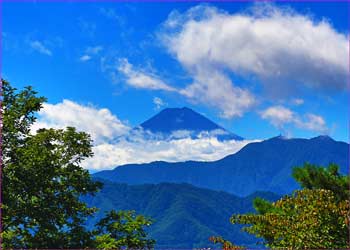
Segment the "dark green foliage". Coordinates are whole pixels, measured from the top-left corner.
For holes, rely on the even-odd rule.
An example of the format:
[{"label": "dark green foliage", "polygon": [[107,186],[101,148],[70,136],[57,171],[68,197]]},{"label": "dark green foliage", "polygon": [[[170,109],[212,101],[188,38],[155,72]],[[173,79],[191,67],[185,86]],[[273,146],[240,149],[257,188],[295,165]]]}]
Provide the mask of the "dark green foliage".
[{"label": "dark green foliage", "polygon": [[339,167],[335,164],[331,164],[326,168],[310,164],[306,164],[302,167],[297,167],[293,169],[293,176],[296,181],[300,184],[302,188],[311,189],[322,189],[331,190],[336,196],[337,200],[344,200],[349,199],[350,195],[350,189],[349,191],[350,183],[350,179],[349,175],[341,175],[339,172]]},{"label": "dark green foliage", "polygon": [[148,239],[144,227],[150,226],[152,222],[151,220],[141,215],[135,215],[135,211],[121,211],[117,212],[113,210],[105,215],[96,225],[98,234],[96,241],[96,247],[100,249],[103,248],[116,249],[120,249],[125,246],[131,249],[153,249],[155,241],[151,239]]},{"label": "dark green foliage", "polygon": [[251,246],[255,246],[256,238],[241,232],[241,226],[237,225],[232,228],[229,218],[233,210],[238,213],[253,212],[252,201],[257,196],[263,197],[271,201],[276,200],[280,197],[274,194],[262,192],[254,194],[248,197],[242,198],[227,193],[203,189],[186,184],[174,184],[166,183],[154,185],[142,185],[132,186],[104,181],[104,186],[99,194],[94,197],[87,197],[83,199],[91,206],[96,206],[101,209],[94,218],[89,219],[89,227],[92,227],[103,215],[103,211],[107,211],[111,209],[122,210],[128,210],[133,209],[137,212],[149,216],[154,219],[154,224],[147,230],[150,237],[157,240],[156,248],[195,248],[215,246],[208,241],[210,236],[220,234],[226,238],[240,244]]},{"label": "dark green foliage", "polygon": [[18,92],[15,88],[12,88],[8,82],[2,79],[2,91],[3,101],[1,106],[2,112],[2,120],[3,124],[2,131],[2,151],[4,159],[11,158],[12,162],[16,160],[16,151],[19,146],[23,144],[29,134],[30,127],[35,121],[35,112],[39,111],[42,107],[42,104],[47,98],[35,96],[37,93],[31,87],[27,87],[23,90]]},{"label": "dark green foliage", "polygon": [[[96,212],[96,208],[90,208],[80,198],[84,195],[94,195],[101,187],[101,183],[93,181],[88,171],[80,167],[80,163],[85,159],[92,156],[90,136],[83,132],[78,132],[70,126],[65,129],[39,129],[35,134],[30,133],[31,126],[35,121],[35,112],[39,111],[46,99],[42,97],[37,97],[37,93],[29,87],[19,91],[11,87],[9,83],[3,80],[3,102],[1,107],[3,112],[3,142],[2,147],[3,157],[2,190],[3,194],[2,215],[3,228],[2,235],[3,248],[80,248],[95,247],[107,242],[110,238],[105,241],[97,235],[96,231],[88,231],[84,225],[87,218]],[[135,219],[131,216],[128,221],[129,229],[134,225],[139,232],[144,221],[140,220],[138,215]],[[136,234],[122,246],[127,247],[130,242],[139,240],[140,235]],[[113,237],[112,240],[119,240]]]},{"label": "dark green foliage", "polygon": [[95,209],[87,207],[85,203],[79,201],[80,195],[93,194],[98,190],[100,184],[92,181],[88,172],[82,169],[79,165],[82,160],[92,155],[91,148],[91,139],[86,133],[76,132],[74,128],[63,130],[44,129],[40,130],[34,135],[30,133],[30,127],[35,121],[35,112],[39,110],[45,98],[36,96],[36,92],[29,87],[19,91],[11,87],[8,82],[3,81],[4,100],[3,105],[3,160],[3,241],[5,247],[32,248],[82,247],[91,244],[91,233],[81,226],[86,217],[94,213]]},{"label": "dark green foliage", "polygon": [[260,197],[254,198],[253,205],[258,214],[262,214],[262,215],[272,211],[276,211],[277,213],[277,209],[275,209],[271,202],[268,201]]},{"label": "dark green foliage", "polygon": [[[28,137],[25,144],[17,150],[17,157],[18,161],[14,163],[7,161],[4,170],[4,231],[18,230],[21,226],[21,233],[15,238],[9,239],[5,237],[5,241],[14,245],[14,240],[22,242],[28,247],[79,247],[89,244],[91,234],[85,231],[81,224],[85,221],[86,217],[94,213],[95,209],[87,207],[85,203],[79,201],[80,196],[86,194],[92,194],[98,190],[99,184],[92,182],[88,172],[79,167],[79,162],[90,153],[89,139],[84,133],[78,133],[72,127],[65,130],[41,130],[34,136]],[[17,247],[24,246],[20,243]]]}]

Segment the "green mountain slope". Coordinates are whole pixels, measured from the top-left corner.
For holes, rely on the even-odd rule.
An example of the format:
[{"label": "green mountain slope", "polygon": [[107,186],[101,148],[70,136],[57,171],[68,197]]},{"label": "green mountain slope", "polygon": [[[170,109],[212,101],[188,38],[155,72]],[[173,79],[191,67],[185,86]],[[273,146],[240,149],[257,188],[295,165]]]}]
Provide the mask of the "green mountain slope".
[{"label": "green mountain slope", "polygon": [[157,248],[182,248],[205,247],[212,246],[208,239],[212,235],[220,235],[238,244],[243,244],[252,246],[256,243],[257,239],[247,234],[240,231],[240,226],[236,225],[232,225],[229,221],[230,216],[234,213],[244,213],[253,211],[252,204],[253,197],[259,196],[272,200],[278,199],[277,195],[265,192],[257,193],[245,198],[238,197],[224,192],[214,191],[206,189],[198,188],[188,184],[173,184],[167,183],[138,185],[132,186],[103,181],[105,182],[104,187],[97,196],[84,198],[90,206],[95,206],[101,209],[97,215],[87,223],[90,227],[102,216],[104,211],[112,209],[121,210],[131,209],[137,212],[153,218],[155,221],[149,230],[150,237],[157,239]]}]

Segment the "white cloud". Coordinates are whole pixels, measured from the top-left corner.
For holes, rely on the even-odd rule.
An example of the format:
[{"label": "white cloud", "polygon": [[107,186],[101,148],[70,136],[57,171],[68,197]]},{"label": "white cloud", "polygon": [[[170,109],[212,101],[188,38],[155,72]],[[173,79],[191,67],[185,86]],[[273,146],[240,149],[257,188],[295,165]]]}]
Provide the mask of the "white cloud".
[{"label": "white cloud", "polygon": [[126,78],[126,83],[135,88],[139,88],[155,90],[161,90],[175,92],[186,97],[191,101],[196,103],[200,103],[217,107],[222,111],[221,116],[225,118],[230,118],[234,116],[240,116],[255,103],[254,96],[248,91],[232,85],[229,78],[219,72],[214,72],[211,70],[203,70],[194,78],[195,82],[182,89],[177,89],[168,85],[157,75],[143,70],[136,70],[133,65],[126,59],[124,58],[119,60],[120,62],[118,68],[119,72],[123,74]]},{"label": "white cloud", "polygon": [[44,46],[44,44],[37,40],[35,41],[30,42],[30,46],[35,50],[40,53],[48,56],[52,56],[52,51],[48,49],[48,48]]},{"label": "white cloud", "polygon": [[63,100],[63,102],[56,104],[51,104],[45,103],[43,109],[39,112],[37,121],[32,128],[33,132],[40,128],[64,128],[68,126],[76,127],[78,131],[84,131],[90,134],[94,140],[93,147],[94,156],[84,161],[82,164],[84,168],[97,170],[110,169],[123,164],[132,163],[145,163],[160,160],[174,162],[190,160],[208,161],[217,160],[236,152],[251,141],[238,141],[232,140],[220,141],[215,137],[223,131],[213,131],[213,133],[204,133],[199,135],[197,139],[191,139],[191,131],[179,131],[174,133],[166,138],[140,129],[131,130],[128,126],[121,121],[107,109],[99,109],[91,105],[84,106],[69,100]]},{"label": "white cloud", "polygon": [[78,130],[86,132],[90,134],[95,144],[98,144],[112,140],[112,139],[125,134],[130,128],[122,122],[107,109],[98,109],[90,105],[88,106],[81,105],[69,100],[63,100],[63,102],[56,104],[45,103],[43,109],[38,114],[38,120],[33,126],[32,130],[35,131],[40,128],[64,128],[68,126],[76,127]]},{"label": "white cloud", "polygon": [[124,59],[120,59],[120,62],[118,68],[119,72],[121,72],[126,78],[126,80],[127,84],[133,87],[143,89],[159,90],[172,91],[176,91],[176,89],[168,85],[156,75],[142,70],[135,69],[133,65],[129,63],[128,59],[122,58]]},{"label": "white cloud", "polygon": [[103,47],[101,46],[95,46],[91,47],[88,47],[86,48],[84,54],[78,59],[83,62],[91,60],[93,56],[95,56],[99,54],[103,49]]},{"label": "white cloud", "polygon": [[84,55],[80,57],[79,60],[85,62],[85,61],[89,61],[91,58],[92,57],[88,55]]},{"label": "white cloud", "polygon": [[326,124],[326,123],[323,117],[313,114],[309,113],[305,115],[304,121],[298,120],[296,120],[296,125],[300,128],[319,132],[324,134],[328,134],[329,133],[329,129]]},{"label": "white cloud", "polygon": [[154,103],[156,107],[155,109],[158,110],[164,106],[167,105],[162,99],[158,97],[154,97],[153,99],[153,103]]},{"label": "white cloud", "polygon": [[221,111],[221,117],[226,118],[230,118],[240,116],[255,104],[255,98],[249,91],[236,86],[233,86],[231,80],[224,74],[218,71],[211,69],[198,69],[194,78],[194,82],[179,92],[194,102],[217,108]]},{"label": "white cloud", "polygon": [[309,17],[284,9],[280,9],[269,4],[258,5],[252,10],[241,13],[230,14],[213,7],[201,6],[194,7],[184,13],[172,12],[169,16],[159,34],[160,38],[169,51],[189,73],[193,78],[193,83],[186,88],[183,93],[196,101],[219,108],[225,117],[239,116],[254,105],[254,97],[249,90],[240,87],[228,77],[232,74],[237,76],[258,78],[271,97],[282,98],[310,89],[326,93],[330,91],[343,91],[346,87],[346,78],[348,71],[348,36],[337,32],[326,20],[314,21]]},{"label": "white cloud", "polygon": [[269,120],[274,126],[279,127],[284,124],[293,122],[295,118],[294,119],[295,114],[289,109],[282,106],[272,106],[274,107],[270,107],[260,113],[261,117],[264,119]]},{"label": "white cloud", "polygon": [[95,155],[93,158],[86,160],[83,164],[85,168],[97,170],[108,169],[112,169],[118,166],[130,163],[146,163],[158,160],[173,162],[192,160],[205,161],[211,161],[218,160],[228,155],[236,152],[248,143],[256,141],[233,141],[219,141],[214,137],[208,137],[197,139],[186,138],[170,140],[146,140],[142,137],[131,141],[127,140],[121,140],[112,144],[102,144],[98,145],[93,148]]},{"label": "white cloud", "polygon": [[269,120],[271,124],[280,129],[284,129],[285,124],[291,124],[299,128],[303,129],[317,132],[325,134],[329,133],[329,130],[323,117],[314,114],[308,113],[302,117],[288,108],[281,106],[272,106],[260,112],[260,117],[266,120]]}]

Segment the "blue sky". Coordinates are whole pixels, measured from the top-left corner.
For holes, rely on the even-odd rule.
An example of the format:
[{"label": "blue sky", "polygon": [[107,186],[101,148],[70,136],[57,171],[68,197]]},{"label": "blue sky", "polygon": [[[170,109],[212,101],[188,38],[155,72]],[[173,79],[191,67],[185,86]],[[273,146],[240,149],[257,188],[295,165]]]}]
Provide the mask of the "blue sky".
[{"label": "blue sky", "polygon": [[163,108],[187,106],[203,114],[233,132],[248,139],[260,139],[272,137],[281,133],[294,137],[312,137],[322,134],[329,134],[337,140],[348,141],[348,92],[346,88],[346,77],[348,65],[348,3],[315,3],[259,4],[238,2],[234,3],[112,3],[41,3],[37,1],[30,3],[3,3],[3,46],[2,51],[3,77],[19,88],[30,84],[53,105],[60,104],[65,99],[82,106],[93,107],[98,110],[106,107],[117,120],[129,127],[136,126]]}]

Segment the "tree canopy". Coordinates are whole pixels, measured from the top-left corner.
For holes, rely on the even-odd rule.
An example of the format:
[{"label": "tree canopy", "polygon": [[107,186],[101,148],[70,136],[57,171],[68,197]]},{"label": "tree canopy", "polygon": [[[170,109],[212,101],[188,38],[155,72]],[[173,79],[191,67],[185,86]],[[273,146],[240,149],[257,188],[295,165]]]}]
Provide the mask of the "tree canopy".
[{"label": "tree canopy", "polygon": [[155,241],[147,238],[147,235],[144,229],[144,226],[149,226],[152,222],[151,220],[141,215],[136,215],[134,211],[121,211],[117,212],[113,210],[108,212],[104,218],[103,218],[96,224],[98,233],[100,236],[97,237],[97,247],[99,248],[118,249],[124,246],[128,246],[132,249],[151,249],[154,247]]},{"label": "tree canopy", "polygon": [[349,200],[349,177],[339,174],[337,165],[331,164],[326,168],[306,164],[302,167],[296,167],[293,171],[293,176],[300,184],[304,189],[295,191],[292,195],[287,195],[275,202],[271,203],[259,198],[253,202],[258,214],[233,215],[230,222],[247,225],[242,229],[263,239],[266,246],[273,248],[303,249],[308,248],[348,248],[350,245],[348,236],[349,232],[350,205]]},{"label": "tree canopy", "polygon": [[[92,216],[97,208],[89,208],[80,198],[85,195],[94,195],[102,187],[101,183],[93,181],[87,170],[83,169],[80,165],[83,160],[92,156],[92,140],[86,132],[78,132],[74,127],[68,127],[64,129],[41,129],[32,132],[32,126],[36,119],[36,114],[47,99],[39,96],[30,86],[20,90],[15,89],[7,81],[2,80],[2,91],[3,99],[1,107],[3,116],[2,147],[3,157],[2,180],[3,202],[2,206],[3,224],[3,248],[95,248],[99,246],[108,246],[108,242],[118,242],[117,248],[124,247],[131,248],[135,247],[144,248],[146,242],[147,247],[152,247],[152,241],[145,241],[146,235],[142,228],[149,225],[150,221],[142,216],[133,217],[134,213],[123,212],[121,218],[127,217],[126,228],[131,231],[136,230],[137,234],[131,233],[127,235],[128,240],[121,242],[120,236],[117,232],[125,233],[125,228],[114,227],[110,228],[103,228],[109,223],[116,225],[117,218],[111,215],[120,214],[113,211],[98,224],[99,230],[88,231],[84,224],[88,216]],[[102,227],[104,235],[100,235]]]}]

